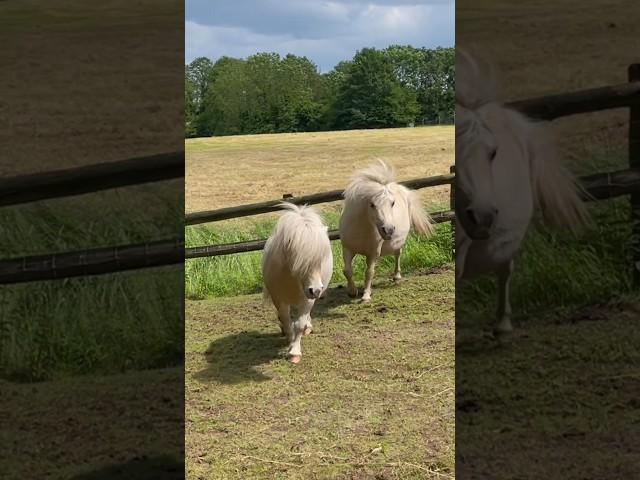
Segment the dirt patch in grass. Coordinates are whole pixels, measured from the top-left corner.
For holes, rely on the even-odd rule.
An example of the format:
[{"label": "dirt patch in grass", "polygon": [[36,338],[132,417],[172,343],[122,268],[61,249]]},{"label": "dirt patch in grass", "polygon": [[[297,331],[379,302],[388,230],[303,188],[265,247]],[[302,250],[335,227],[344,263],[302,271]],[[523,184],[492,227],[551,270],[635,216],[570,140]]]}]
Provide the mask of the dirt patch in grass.
[{"label": "dirt patch in grass", "polygon": [[[186,212],[207,210],[280,198],[287,192],[295,196],[345,188],[352,174],[357,170],[380,158],[395,166],[399,180],[446,174],[454,161],[454,126],[435,126],[433,127],[285,134],[254,135],[190,139],[186,140]],[[449,188],[446,186],[422,190],[425,203],[448,204]]]},{"label": "dirt patch in grass", "polygon": [[272,306],[263,306],[259,295],[187,302],[186,352],[186,451],[188,476],[195,479],[272,478],[302,479],[415,478],[452,478],[454,458],[454,274],[450,273],[410,277],[400,284],[384,289],[391,281],[381,279],[370,304],[360,304],[348,298],[345,289],[335,288],[313,309],[314,332],[303,340],[303,360],[296,367],[285,360],[285,342],[280,336]]}]

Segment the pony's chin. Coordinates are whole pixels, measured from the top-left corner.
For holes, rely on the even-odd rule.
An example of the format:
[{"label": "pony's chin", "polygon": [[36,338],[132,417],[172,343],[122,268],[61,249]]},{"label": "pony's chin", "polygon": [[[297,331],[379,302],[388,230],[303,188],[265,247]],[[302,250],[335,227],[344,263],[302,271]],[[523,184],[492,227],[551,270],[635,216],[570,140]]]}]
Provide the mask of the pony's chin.
[{"label": "pony's chin", "polygon": [[379,229],[378,232],[381,237],[384,241],[389,241],[394,237],[391,235],[383,234]]},{"label": "pony's chin", "polygon": [[475,231],[471,233],[467,231],[466,232],[470,239],[473,240],[478,241],[487,240],[491,237],[492,231],[490,230],[483,230],[479,231]]}]

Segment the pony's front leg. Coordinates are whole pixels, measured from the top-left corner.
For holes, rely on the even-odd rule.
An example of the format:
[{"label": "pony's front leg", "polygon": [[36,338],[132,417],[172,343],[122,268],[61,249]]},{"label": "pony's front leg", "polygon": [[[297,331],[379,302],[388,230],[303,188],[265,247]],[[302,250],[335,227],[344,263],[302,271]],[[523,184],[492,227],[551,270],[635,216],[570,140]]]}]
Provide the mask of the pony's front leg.
[{"label": "pony's front leg", "polygon": [[398,249],[394,254],[395,260],[395,269],[394,271],[393,280],[397,282],[401,280],[402,276],[401,275],[400,258],[402,250]]},{"label": "pony's front leg", "polygon": [[347,281],[347,291],[349,296],[353,298],[357,296],[357,289],[353,281],[353,276],[352,265],[354,254],[343,246],[342,252],[343,254],[344,268],[343,272]]},{"label": "pony's front leg", "polygon": [[313,308],[314,301],[309,301],[300,305],[299,304],[297,309],[299,314],[297,319],[293,323],[293,337],[290,343],[289,354],[289,358],[292,363],[296,364],[300,362],[302,354],[301,349],[301,344],[302,336],[306,334],[307,328],[311,329],[310,313],[312,306]]},{"label": "pony's front leg", "polygon": [[368,302],[371,298],[371,290],[375,269],[375,264],[378,256],[367,256],[366,259],[367,263],[367,267],[365,279],[365,284],[362,299],[363,302]]},{"label": "pony's front leg", "polygon": [[513,270],[513,261],[512,259],[497,271],[499,296],[498,301],[497,320],[498,322],[493,332],[497,335],[510,333],[513,329],[511,321],[510,288],[510,281]]}]

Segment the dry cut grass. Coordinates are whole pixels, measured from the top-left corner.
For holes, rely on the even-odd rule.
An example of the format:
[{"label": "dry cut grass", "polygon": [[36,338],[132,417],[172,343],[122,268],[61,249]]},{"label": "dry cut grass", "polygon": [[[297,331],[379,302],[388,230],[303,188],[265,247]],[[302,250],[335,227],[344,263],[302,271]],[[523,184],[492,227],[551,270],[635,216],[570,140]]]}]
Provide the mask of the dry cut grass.
[{"label": "dry cut grass", "polygon": [[315,332],[303,340],[303,361],[295,366],[284,359],[285,342],[276,326],[274,308],[262,306],[259,294],[186,303],[186,450],[188,479],[365,479],[369,478],[406,479],[454,478],[454,280],[450,270],[408,278],[398,286],[387,280],[380,281],[370,305],[351,302],[343,289],[334,289],[313,311]]},{"label": "dry cut grass", "polygon": [[[454,126],[435,126],[434,127],[259,135],[190,139],[186,140],[186,194],[185,207],[188,212],[213,209],[281,198],[283,194],[290,193],[296,196],[344,188],[355,171],[380,158],[393,165],[400,181],[448,173],[454,162]],[[423,191],[425,203],[448,204],[448,186],[428,189]]]}]

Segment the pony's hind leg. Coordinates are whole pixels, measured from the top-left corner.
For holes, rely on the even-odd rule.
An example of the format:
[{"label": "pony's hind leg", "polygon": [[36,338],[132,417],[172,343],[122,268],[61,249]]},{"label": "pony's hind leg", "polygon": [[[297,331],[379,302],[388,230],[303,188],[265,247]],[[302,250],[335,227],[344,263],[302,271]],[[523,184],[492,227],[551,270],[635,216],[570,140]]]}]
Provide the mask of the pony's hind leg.
[{"label": "pony's hind leg", "polygon": [[513,329],[511,321],[510,288],[510,281],[513,270],[513,260],[511,260],[497,270],[498,282],[498,298],[497,323],[494,329],[494,334],[498,335],[511,333]]},{"label": "pony's hind leg", "polygon": [[395,267],[394,271],[393,280],[397,282],[401,280],[402,279],[400,263],[400,258],[402,250],[398,249],[394,254],[395,260]]},{"label": "pony's hind leg", "polygon": [[278,317],[280,324],[281,334],[286,337],[289,342],[292,338],[292,325],[290,313],[290,309],[289,305],[285,304],[280,304],[276,307],[278,311]]},{"label": "pony's hind leg", "polygon": [[372,283],[375,271],[375,264],[378,257],[372,256],[366,256],[367,267],[365,279],[364,293],[363,291],[362,301],[365,302],[369,301],[371,299],[371,295]]},{"label": "pony's hind leg", "polygon": [[353,263],[354,254],[349,250],[343,246],[342,252],[343,254],[344,268],[343,272],[346,278],[347,282],[347,291],[349,296],[353,298],[356,297],[358,292],[353,280],[352,261]]}]

